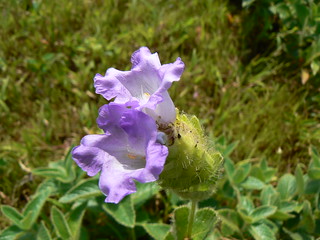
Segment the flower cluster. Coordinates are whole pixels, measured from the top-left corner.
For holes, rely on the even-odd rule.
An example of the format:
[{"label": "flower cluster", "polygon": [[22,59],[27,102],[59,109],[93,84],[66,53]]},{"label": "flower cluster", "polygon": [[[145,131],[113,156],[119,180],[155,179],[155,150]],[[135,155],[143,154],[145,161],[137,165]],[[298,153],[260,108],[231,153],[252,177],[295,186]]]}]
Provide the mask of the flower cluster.
[{"label": "flower cluster", "polygon": [[173,81],[178,81],[184,70],[184,64],[179,57],[174,63],[161,65],[157,52],[152,54],[148,48],[142,47],[134,53],[131,58],[132,66],[131,71],[120,71],[113,68],[108,69],[104,77],[98,73],[94,78],[94,85],[97,93],[112,102],[100,108],[97,123],[105,134],[87,135],[82,139],[80,145],[75,147],[72,152],[73,160],[90,176],[94,176],[100,172],[99,187],[106,196],[106,202],[117,203],[127,195],[136,191],[134,180],[144,183],[157,180],[164,167],[168,153],[168,148],[165,144],[169,141],[165,129],[169,129],[176,120],[176,112],[175,107],[167,91]]}]

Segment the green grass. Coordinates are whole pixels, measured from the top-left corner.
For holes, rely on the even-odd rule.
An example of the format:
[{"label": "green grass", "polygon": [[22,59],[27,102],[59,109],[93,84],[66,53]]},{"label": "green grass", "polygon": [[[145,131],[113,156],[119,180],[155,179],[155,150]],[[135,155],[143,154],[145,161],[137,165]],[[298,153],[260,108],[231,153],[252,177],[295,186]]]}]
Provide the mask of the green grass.
[{"label": "green grass", "polygon": [[271,164],[279,165],[284,172],[299,161],[309,162],[308,148],[312,145],[319,146],[320,132],[318,126],[320,114],[315,107],[319,102],[314,90],[307,84],[303,86],[300,82],[300,72],[295,69],[290,69],[290,62],[280,62],[271,55],[247,59],[249,48],[244,48],[244,38],[240,14],[236,13],[223,1],[203,1],[199,0],[185,1],[115,1],[97,1],[74,0],[57,2],[45,0],[41,1],[1,1],[0,52],[0,179],[1,203],[17,206],[23,206],[39,181],[33,181],[28,172],[28,168],[47,165],[51,161],[61,159],[72,144],[78,144],[82,136],[98,131],[95,124],[98,108],[107,101],[94,93],[93,80],[95,73],[104,74],[107,68],[130,69],[130,54],[141,46],[148,46],[153,52],[158,51],[162,63],[173,62],[179,55],[187,66],[180,82],[174,84],[170,92],[177,107],[190,114],[196,114],[204,123],[210,137],[224,136],[231,142],[237,141],[238,145],[234,152],[233,160],[238,161],[248,158],[259,158],[266,157]]}]

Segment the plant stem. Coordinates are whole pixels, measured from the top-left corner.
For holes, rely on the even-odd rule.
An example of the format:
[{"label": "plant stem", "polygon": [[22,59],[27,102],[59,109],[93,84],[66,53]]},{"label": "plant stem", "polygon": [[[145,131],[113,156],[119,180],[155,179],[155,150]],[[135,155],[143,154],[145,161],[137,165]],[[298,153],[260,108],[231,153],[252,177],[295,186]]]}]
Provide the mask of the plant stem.
[{"label": "plant stem", "polygon": [[136,237],[134,229],[135,228],[131,228],[131,238],[132,240],[136,240]]},{"label": "plant stem", "polygon": [[197,206],[197,201],[193,200],[191,202],[191,210],[189,214],[188,225],[186,238],[184,239],[189,240],[191,240],[192,230],[193,225],[195,216],[195,214]]}]

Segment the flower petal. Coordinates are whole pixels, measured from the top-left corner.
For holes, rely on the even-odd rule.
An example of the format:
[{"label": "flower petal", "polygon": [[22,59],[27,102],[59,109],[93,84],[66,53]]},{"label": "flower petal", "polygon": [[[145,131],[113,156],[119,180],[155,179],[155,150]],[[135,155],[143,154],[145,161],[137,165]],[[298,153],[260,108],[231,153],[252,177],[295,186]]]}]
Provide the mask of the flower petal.
[{"label": "flower petal", "polygon": [[136,189],[133,179],[143,183],[149,182],[157,180],[159,176],[163,169],[166,158],[168,154],[168,148],[158,143],[150,143],[147,149],[147,154],[146,167],[134,170],[128,170],[123,168],[123,165],[116,161],[111,161],[107,164],[105,164],[100,175],[99,186],[102,191],[107,197],[105,202],[118,203],[125,196],[132,193],[136,191]]},{"label": "flower petal", "polygon": [[117,98],[117,102],[122,103],[124,103],[131,99],[131,95],[127,89],[119,82],[117,78],[113,77],[122,72],[113,68],[109,68],[106,72],[105,77],[100,74],[96,74],[94,78],[94,85],[96,89],[96,93],[101,95],[108,100],[110,100],[114,98]]},{"label": "flower petal", "polygon": [[184,70],[185,66],[181,59],[182,58],[177,58],[175,62],[174,63],[166,64],[162,65],[159,70],[159,74],[162,80],[161,89],[166,89],[166,90],[170,88],[173,81],[179,81],[182,74]]},{"label": "flower petal", "polygon": [[86,171],[89,176],[93,176],[97,174],[102,168],[103,165],[105,161],[109,156],[106,152],[100,150],[100,149],[92,147],[87,147],[83,145],[80,145],[75,147],[72,151],[72,155],[73,159],[77,164],[84,171]]},{"label": "flower petal", "polygon": [[[128,172],[123,169],[121,165],[117,164],[117,162],[113,162],[110,164],[104,166],[101,173],[99,181],[99,187],[101,190],[107,197],[105,201],[109,203],[119,203],[125,196],[130,194],[136,192],[136,187],[134,182],[132,178]],[[136,171],[141,171],[140,169]]]},{"label": "flower petal", "polygon": [[162,65],[161,64],[157,53],[151,53],[149,49],[145,47],[142,47],[133,53],[131,58],[132,68],[130,71],[120,71],[112,68],[108,70],[104,77],[98,74],[96,76],[94,80],[97,93],[103,95],[106,99],[110,100],[115,97],[115,103],[125,103],[131,101],[139,101],[139,109],[153,117],[156,121],[169,122],[174,122],[176,113],[174,105],[167,91],[173,81],[177,81],[179,80],[184,69],[184,64],[179,57],[174,63]]},{"label": "flower petal", "polygon": [[151,117],[144,113],[140,111],[134,110],[126,110],[123,114],[119,122],[122,129],[127,133],[130,144],[133,148],[138,149],[142,149],[144,150],[147,146],[148,142],[152,139],[156,139],[157,133],[157,127],[155,121]]},{"label": "flower petal", "polygon": [[151,117],[140,111],[133,108],[128,108],[126,104],[111,103],[100,108],[97,121],[100,127],[105,130],[106,134],[94,135],[88,135],[83,138],[80,145],[74,149],[72,153],[74,159],[79,166],[91,176],[95,175],[101,170],[99,186],[107,196],[106,202],[118,202],[125,196],[135,191],[135,185],[133,179],[143,183],[157,180],[164,167],[165,161],[168,154],[167,147],[157,142],[157,127],[155,122]]}]

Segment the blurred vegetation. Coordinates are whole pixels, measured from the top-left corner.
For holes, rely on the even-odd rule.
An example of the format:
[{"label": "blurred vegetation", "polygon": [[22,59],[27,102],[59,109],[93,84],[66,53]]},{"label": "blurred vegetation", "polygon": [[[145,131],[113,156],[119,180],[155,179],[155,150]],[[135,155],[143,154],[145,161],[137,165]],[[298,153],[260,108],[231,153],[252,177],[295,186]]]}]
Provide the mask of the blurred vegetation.
[{"label": "blurred vegetation", "polygon": [[320,58],[320,6],[319,1],[307,0],[286,1],[282,0],[205,1],[121,0],[106,1],[100,0],[71,0],[67,1],[31,0],[0,1],[1,24],[0,29],[0,197],[1,203],[21,208],[29,199],[41,179],[30,172],[32,168],[46,166],[50,162],[62,159],[72,144],[76,145],[84,134],[98,132],[95,122],[98,108],[106,101],[94,93],[93,80],[95,73],[104,73],[107,68],[130,69],[131,65],[129,60],[132,53],[141,46],[148,46],[152,52],[158,52],[162,63],[173,62],[179,55],[187,66],[181,80],[170,89],[170,93],[177,107],[202,119],[209,136],[213,139],[223,136],[229,142],[235,142],[237,146],[232,153],[232,159],[236,162],[246,159],[266,158],[271,166],[278,166],[282,174],[295,168],[298,162],[309,163],[311,145],[319,148],[320,130],[319,126],[320,112],[319,78]]}]

